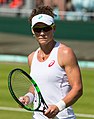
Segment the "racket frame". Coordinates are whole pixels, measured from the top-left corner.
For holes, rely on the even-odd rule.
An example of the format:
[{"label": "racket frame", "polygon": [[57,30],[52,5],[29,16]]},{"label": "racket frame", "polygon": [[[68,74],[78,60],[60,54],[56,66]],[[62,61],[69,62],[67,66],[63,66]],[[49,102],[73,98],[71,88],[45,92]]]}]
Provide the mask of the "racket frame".
[{"label": "racket frame", "polygon": [[[20,106],[29,111],[37,111],[44,112],[44,110],[39,109],[41,105],[42,102],[43,104],[45,109],[49,108],[48,107],[43,98],[40,90],[38,86],[34,80],[29,76],[31,75],[29,75],[23,70],[19,68],[16,68],[14,69],[9,73],[8,78],[8,87],[11,94],[15,101],[20,105],[22,105]],[[22,104],[16,96],[13,90],[11,80],[12,82],[12,76],[15,71],[19,71],[24,74],[24,75],[28,77],[28,78],[34,86],[38,94],[39,99],[38,106],[36,109],[32,109],[26,105]]]}]

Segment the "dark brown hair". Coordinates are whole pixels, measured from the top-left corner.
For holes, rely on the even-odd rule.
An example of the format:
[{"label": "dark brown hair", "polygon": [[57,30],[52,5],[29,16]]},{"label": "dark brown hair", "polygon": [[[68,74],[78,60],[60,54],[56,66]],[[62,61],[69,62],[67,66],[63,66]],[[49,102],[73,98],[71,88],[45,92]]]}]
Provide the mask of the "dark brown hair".
[{"label": "dark brown hair", "polygon": [[31,23],[32,22],[32,18],[37,15],[40,14],[46,14],[52,16],[54,19],[55,14],[53,13],[53,9],[49,6],[40,6],[37,8],[33,9],[33,10],[29,18],[29,22]]}]

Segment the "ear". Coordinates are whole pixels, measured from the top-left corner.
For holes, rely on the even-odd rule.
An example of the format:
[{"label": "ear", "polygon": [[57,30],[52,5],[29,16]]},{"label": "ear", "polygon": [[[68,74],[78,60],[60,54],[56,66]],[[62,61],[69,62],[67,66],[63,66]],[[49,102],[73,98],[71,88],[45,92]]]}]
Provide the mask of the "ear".
[{"label": "ear", "polygon": [[33,30],[32,28],[32,34],[35,35],[34,31]]}]

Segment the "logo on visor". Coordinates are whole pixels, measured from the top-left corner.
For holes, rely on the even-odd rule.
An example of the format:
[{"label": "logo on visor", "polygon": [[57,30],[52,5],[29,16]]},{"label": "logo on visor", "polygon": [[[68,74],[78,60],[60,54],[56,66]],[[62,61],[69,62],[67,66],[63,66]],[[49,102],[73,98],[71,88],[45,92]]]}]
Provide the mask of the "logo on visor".
[{"label": "logo on visor", "polygon": [[55,60],[52,60],[49,64],[48,67],[51,67],[53,64],[54,66]]},{"label": "logo on visor", "polygon": [[40,19],[44,16],[41,15],[41,17],[40,15],[38,19]]}]

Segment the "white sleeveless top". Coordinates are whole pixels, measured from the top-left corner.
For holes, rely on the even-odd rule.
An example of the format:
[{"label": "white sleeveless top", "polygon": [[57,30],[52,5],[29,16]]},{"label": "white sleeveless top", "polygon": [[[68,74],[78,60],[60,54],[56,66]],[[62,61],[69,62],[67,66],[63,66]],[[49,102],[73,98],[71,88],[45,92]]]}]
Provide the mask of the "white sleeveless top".
[{"label": "white sleeveless top", "polygon": [[[33,57],[31,69],[30,76],[35,80],[39,87],[42,95],[44,99],[47,104],[47,105],[54,104],[55,104],[65,97],[68,92],[70,91],[71,87],[68,81],[68,80],[65,70],[59,66],[58,61],[58,57],[57,59],[58,54],[58,50],[60,43],[57,42],[55,46],[51,52],[50,55],[46,61],[42,62],[40,62],[37,58],[37,54],[39,50],[39,49],[36,50]],[[74,115],[72,111],[72,109],[73,108],[69,107],[59,113],[57,116],[61,117],[63,117],[59,119],[63,119],[64,117],[64,115],[68,117],[69,115],[69,117]],[[69,113],[68,111],[69,109]]]}]

